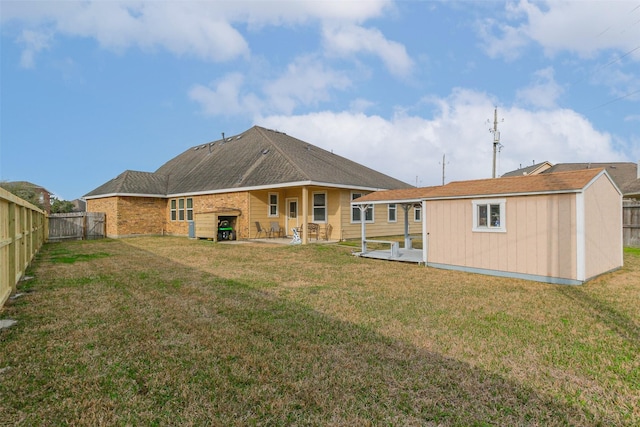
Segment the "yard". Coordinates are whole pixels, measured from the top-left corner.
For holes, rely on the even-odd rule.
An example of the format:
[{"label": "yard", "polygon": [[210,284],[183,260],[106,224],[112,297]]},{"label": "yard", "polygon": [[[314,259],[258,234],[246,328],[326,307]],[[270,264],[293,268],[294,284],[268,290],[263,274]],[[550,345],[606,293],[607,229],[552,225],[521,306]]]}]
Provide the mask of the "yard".
[{"label": "yard", "polygon": [[0,331],[0,412],[3,424],[14,425],[364,425],[622,425],[640,425],[640,250],[626,250],[624,268],[581,286],[561,286],[432,269],[409,264],[362,259],[351,256],[352,246],[324,245],[227,244],[167,236],[46,244],[28,274],[34,277],[18,285],[18,297],[8,301],[0,317],[19,321],[14,327]]}]

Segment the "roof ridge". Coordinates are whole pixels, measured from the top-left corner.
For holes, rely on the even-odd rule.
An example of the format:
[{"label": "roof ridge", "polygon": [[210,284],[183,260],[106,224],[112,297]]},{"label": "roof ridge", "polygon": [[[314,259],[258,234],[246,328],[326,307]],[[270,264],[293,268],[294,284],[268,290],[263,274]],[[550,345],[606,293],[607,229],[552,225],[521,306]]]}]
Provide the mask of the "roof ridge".
[{"label": "roof ridge", "polygon": [[[278,132],[272,130],[261,127],[256,125],[254,126],[259,133],[269,142],[272,147],[282,155],[293,168],[303,176],[309,180],[310,178],[307,172],[303,169],[283,150],[271,139],[270,135],[267,135],[266,132]],[[301,142],[298,139],[287,135],[286,133],[281,133],[290,138],[294,138],[297,142]],[[312,145],[311,143],[307,145]]]}]

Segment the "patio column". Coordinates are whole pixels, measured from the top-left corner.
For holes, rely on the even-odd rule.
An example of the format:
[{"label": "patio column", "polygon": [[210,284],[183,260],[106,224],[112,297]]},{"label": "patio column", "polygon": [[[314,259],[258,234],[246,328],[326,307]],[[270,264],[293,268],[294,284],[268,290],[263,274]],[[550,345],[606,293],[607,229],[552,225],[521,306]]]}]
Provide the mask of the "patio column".
[{"label": "patio column", "polygon": [[308,214],[309,210],[308,201],[309,200],[308,193],[308,187],[303,185],[302,190],[302,225],[301,238],[302,244],[308,244]]},{"label": "patio column", "polygon": [[362,205],[362,204],[358,206],[360,210],[361,222],[361,251],[362,253],[366,253],[367,249],[366,240],[366,212],[369,206],[367,205]]},{"label": "patio column", "polygon": [[410,204],[404,204],[402,205],[404,212],[404,248],[406,249],[410,249],[412,245],[409,236],[409,209],[410,211],[412,205]]}]

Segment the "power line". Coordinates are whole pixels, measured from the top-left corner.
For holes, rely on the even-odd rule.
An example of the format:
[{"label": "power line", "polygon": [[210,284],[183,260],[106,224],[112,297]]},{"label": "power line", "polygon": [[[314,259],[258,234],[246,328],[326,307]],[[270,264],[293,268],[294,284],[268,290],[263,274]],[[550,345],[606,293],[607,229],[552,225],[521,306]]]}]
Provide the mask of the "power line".
[{"label": "power line", "polygon": [[617,98],[613,99],[595,107],[590,110],[591,111],[592,111],[610,104],[617,101],[627,98],[637,93],[640,93],[640,88],[636,90],[631,92],[627,94]]}]

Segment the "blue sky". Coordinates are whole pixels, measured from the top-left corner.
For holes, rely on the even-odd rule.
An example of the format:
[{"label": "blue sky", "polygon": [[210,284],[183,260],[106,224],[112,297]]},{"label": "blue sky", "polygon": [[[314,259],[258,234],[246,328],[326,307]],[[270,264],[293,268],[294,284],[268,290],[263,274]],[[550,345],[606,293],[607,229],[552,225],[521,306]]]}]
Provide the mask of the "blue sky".
[{"label": "blue sky", "polygon": [[417,186],[441,185],[445,154],[445,182],[492,176],[493,114],[497,106],[501,146],[497,168],[499,174],[539,161],[564,162],[638,161],[640,157],[640,1],[388,1],[384,0],[298,1],[24,1],[1,1],[0,170],[0,180],[24,180],[39,184],[66,200],[78,198],[126,170],[153,171],[191,146],[240,133],[254,125],[279,130]]}]

